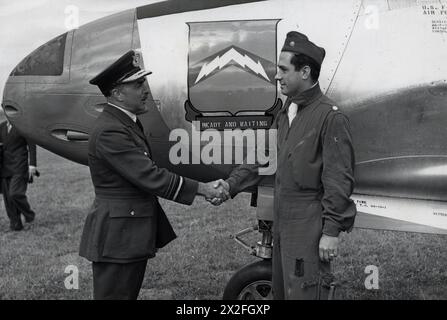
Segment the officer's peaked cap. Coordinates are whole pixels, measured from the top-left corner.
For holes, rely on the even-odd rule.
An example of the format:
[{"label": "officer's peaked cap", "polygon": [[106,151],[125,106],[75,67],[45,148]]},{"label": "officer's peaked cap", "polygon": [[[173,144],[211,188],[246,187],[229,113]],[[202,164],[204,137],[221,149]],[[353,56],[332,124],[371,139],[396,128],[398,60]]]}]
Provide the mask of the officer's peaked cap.
[{"label": "officer's peaked cap", "polygon": [[282,49],[282,51],[286,51],[295,53],[299,54],[303,54],[313,59],[321,66],[322,63],[325,56],[325,52],[324,48],[318,46],[309,40],[307,36],[303,34],[296,31],[292,31],[287,34],[286,39]]},{"label": "officer's peaked cap", "polygon": [[130,50],[88,82],[91,84],[97,85],[101,91],[105,95],[118,84],[133,82],[138,80],[153,72],[141,68],[142,61],[140,52],[134,50]]}]

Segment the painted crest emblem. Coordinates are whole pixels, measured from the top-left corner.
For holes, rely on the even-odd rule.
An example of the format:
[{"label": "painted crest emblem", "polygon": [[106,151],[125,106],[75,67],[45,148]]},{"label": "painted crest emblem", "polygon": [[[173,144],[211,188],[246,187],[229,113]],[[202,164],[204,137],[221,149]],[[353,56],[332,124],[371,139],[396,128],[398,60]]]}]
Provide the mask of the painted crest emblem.
[{"label": "painted crest emblem", "polygon": [[252,20],[246,21],[200,22],[189,23],[188,90],[189,99],[185,102],[186,120],[191,121],[200,121],[202,131],[209,128],[224,130],[239,128],[266,129],[270,127],[274,116],[281,107],[282,103],[277,97],[277,90],[275,77],[276,71],[276,27],[279,20]]}]

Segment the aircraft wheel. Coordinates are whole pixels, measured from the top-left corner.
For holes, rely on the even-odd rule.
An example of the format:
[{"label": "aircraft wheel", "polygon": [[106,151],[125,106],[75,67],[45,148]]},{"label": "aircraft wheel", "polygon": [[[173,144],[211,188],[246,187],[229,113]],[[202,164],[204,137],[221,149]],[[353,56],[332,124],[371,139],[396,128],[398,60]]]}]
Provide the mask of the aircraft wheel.
[{"label": "aircraft wheel", "polygon": [[272,289],[272,264],[271,260],[261,260],[246,266],[237,271],[231,278],[225,288],[223,296],[224,300],[273,300]]}]

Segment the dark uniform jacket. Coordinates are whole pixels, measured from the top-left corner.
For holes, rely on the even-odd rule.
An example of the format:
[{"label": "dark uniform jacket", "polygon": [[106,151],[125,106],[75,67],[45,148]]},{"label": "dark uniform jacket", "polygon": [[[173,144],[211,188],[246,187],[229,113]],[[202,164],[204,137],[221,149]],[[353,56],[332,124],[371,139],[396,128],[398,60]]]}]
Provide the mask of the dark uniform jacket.
[{"label": "dark uniform jacket", "polygon": [[[321,211],[323,222],[323,233],[332,236],[338,236],[340,231],[349,231],[353,226],[356,210],[355,204],[350,198],[354,185],[354,153],[348,119],[321,91],[318,84],[312,88],[291,99],[287,99],[283,109],[279,113],[273,127],[278,129],[277,136],[277,169],[275,179],[275,192],[274,203],[275,217],[293,218],[286,215],[291,214],[307,214],[290,210],[297,201],[319,199],[321,203]],[[243,165],[233,171],[229,177],[230,193],[233,195],[258,182],[263,177],[258,175],[257,165]],[[298,107],[297,114],[289,129],[288,107],[292,102],[296,103]]]},{"label": "dark uniform jacket", "polygon": [[120,110],[111,106],[106,106],[103,112],[97,119],[89,140],[89,150],[88,157],[92,181],[95,189],[95,202],[86,220],[80,246],[80,255],[94,262],[103,262],[126,263],[139,261],[155,256],[156,250],[173,240],[176,236],[157,198],[158,196],[184,204],[192,204],[198,188],[198,182],[177,175],[165,169],[158,167],[151,159],[150,148],[143,132],[127,115]]},{"label": "dark uniform jacket", "polygon": [[13,126],[8,134],[7,129],[7,121],[0,123],[0,143],[2,143],[1,162],[0,164],[1,168],[1,178],[10,177],[14,175],[19,175],[28,178],[29,170],[29,165],[36,166],[36,144],[30,143],[18,133],[14,126]]}]

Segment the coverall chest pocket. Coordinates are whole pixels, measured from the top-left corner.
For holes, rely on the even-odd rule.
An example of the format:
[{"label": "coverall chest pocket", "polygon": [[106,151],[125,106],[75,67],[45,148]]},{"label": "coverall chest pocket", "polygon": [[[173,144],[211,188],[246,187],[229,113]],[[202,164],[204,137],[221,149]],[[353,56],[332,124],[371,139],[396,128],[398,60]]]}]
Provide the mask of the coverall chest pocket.
[{"label": "coverall chest pocket", "polygon": [[316,150],[318,142],[318,136],[314,127],[306,135],[291,148],[288,154],[288,159],[291,170],[291,173],[295,182],[300,188],[307,189],[318,189],[320,181],[320,163],[316,159],[315,149]]},{"label": "coverall chest pocket", "polygon": [[103,251],[103,256],[118,259],[135,259],[150,256],[155,253],[156,225],[156,214],[154,204],[149,200],[144,202],[128,203],[125,202],[109,204],[109,216]]}]

